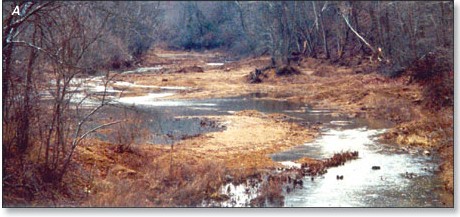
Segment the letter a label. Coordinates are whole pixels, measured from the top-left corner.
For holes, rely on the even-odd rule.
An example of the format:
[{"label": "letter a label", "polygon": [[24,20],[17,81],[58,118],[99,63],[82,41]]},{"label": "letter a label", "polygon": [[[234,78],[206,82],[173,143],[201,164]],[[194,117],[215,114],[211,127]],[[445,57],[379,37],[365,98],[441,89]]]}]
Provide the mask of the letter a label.
[{"label": "letter a label", "polygon": [[14,10],[11,15],[16,15],[14,14],[20,15],[19,8],[19,6],[16,6]]}]

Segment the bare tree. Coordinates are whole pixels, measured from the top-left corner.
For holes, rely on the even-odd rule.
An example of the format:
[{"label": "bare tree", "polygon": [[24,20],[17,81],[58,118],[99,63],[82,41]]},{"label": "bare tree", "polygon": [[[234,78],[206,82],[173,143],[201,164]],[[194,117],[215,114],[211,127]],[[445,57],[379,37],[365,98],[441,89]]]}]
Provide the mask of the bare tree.
[{"label": "bare tree", "polygon": [[[4,63],[2,73],[4,77],[3,84],[3,149],[6,155],[14,154],[14,150],[19,150],[18,154],[22,158],[32,144],[39,146],[36,165],[40,167],[45,180],[51,182],[60,182],[65,174],[71,161],[75,148],[91,133],[103,127],[109,126],[119,122],[115,121],[101,124],[89,129],[84,128],[93,115],[108,103],[105,90],[100,96],[96,96],[79,86],[75,86],[75,79],[87,72],[87,68],[100,64],[93,59],[96,46],[107,31],[107,22],[111,14],[97,9],[98,3],[75,2],[71,3],[33,3],[29,2],[20,4],[22,9],[20,17],[7,16],[4,20],[4,29],[3,47]],[[81,112],[86,100],[96,97],[100,104],[88,113]],[[104,83],[105,89],[112,77],[107,74]]]}]

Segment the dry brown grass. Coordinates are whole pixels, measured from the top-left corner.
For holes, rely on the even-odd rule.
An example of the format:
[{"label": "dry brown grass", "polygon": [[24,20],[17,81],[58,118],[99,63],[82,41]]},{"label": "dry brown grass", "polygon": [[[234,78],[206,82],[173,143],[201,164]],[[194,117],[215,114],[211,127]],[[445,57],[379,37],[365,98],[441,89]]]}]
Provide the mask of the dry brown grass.
[{"label": "dry brown grass", "polygon": [[210,197],[215,192],[217,192],[222,183],[222,171],[218,164],[207,162],[202,162],[196,165],[188,165],[188,161],[174,164],[171,173],[164,168],[158,169],[158,165],[145,165],[152,166],[157,169],[142,171],[142,176],[129,175],[133,171],[119,171],[96,183],[87,203],[88,206],[105,207],[167,207],[190,206],[200,206],[202,200]]},{"label": "dry brown grass", "polygon": [[[229,64],[232,70],[212,69],[208,70],[203,73],[191,73],[183,74],[179,77],[173,74],[166,74],[158,76],[140,76],[135,79],[144,84],[151,84],[162,85],[162,79],[168,79],[167,85],[195,87],[194,91],[189,92],[169,97],[170,98],[198,98],[225,97],[255,93],[264,93],[267,98],[282,98],[290,101],[307,103],[315,107],[326,108],[335,108],[341,113],[350,114],[354,116],[360,114],[376,119],[391,121],[397,125],[385,136],[393,141],[402,145],[430,147],[444,147],[443,143],[452,139],[453,131],[449,126],[449,121],[439,121],[439,116],[431,115],[429,110],[425,109],[426,101],[430,96],[423,92],[424,88],[418,84],[408,84],[409,78],[404,76],[395,79],[386,77],[372,72],[375,67],[364,62],[360,65],[347,67],[332,65],[326,61],[318,59],[305,58],[299,68],[300,74],[283,77],[275,76],[274,70],[267,72],[267,77],[260,84],[247,84],[245,76],[255,69],[269,65],[270,61],[268,57],[250,58]],[[449,116],[453,116],[453,111],[445,108],[442,112]],[[452,176],[446,175],[446,183],[452,183]],[[443,155],[452,151],[451,149],[443,149]],[[452,169],[445,169],[447,175]],[[444,100],[435,95],[435,99]],[[184,60],[184,65],[191,64]],[[435,93],[443,93],[444,89]],[[172,58],[175,54],[169,53]],[[442,168],[450,168],[448,165]],[[436,88],[440,85],[438,82]]]},{"label": "dry brown grass", "polygon": [[203,160],[197,161],[192,157],[188,158],[184,156],[179,152],[173,152],[173,161],[171,166],[169,151],[164,147],[138,146],[137,151],[133,152],[116,153],[110,144],[100,143],[92,144],[93,148],[80,153],[78,161],[85,161],[80,163],[91,165],[95,165],[93,181],[85,186],[85,190],[87,190],[87,200],[82,204],[83,206],[106,207],[151,207],[164,206],[168,207],[185,206],[199,206],[202,200],[213,194],[222,185],[224,169],[219,162]]},{"label": "dry brown grass", "polygon": [[454,192],[454,158],[453,149],[454,149],[453,145],[448,145],[444,147],[443,147],[439,150],[444,161],[441,165],[441,179],[443,180],[445,189],[453,196]]},{"label": "dry brown grass", "polygon": [[396,126],[396,127],[386,134],[386,137],[394,139],[398,144],[410,146],[419,146],[429,148],[443,147],[453,142],[453,118],[451,109],[445,109],[435,113],[426,113],[418,119],[407,121]]},{"label": "dry brown grass", "polygon": [[260,191],[260,195],[255,198],[251,200],[250,205],[253,207],[264,207],[269,205],[277,207],[282,207],[284,204],[284,196],[282,195],[282,191],[283,181],[279,178],[273,178],[275,179],[271,179],[261,187]]},{"label": "dry brown grass", "polygon": [[[175,145],[171,153],[170,146],[150,145],[137,145],[133,151],[118,153],[115,145],[93,141],[91,146],[87,145],[79,147],[78,156],[80,163],[93,168],[95,180],[85,186],[91,191],[84,206],[128,206],[155,207],[200,206],[202,201],[211,199],[218,200],[223,199],[218,190],[226,180],[225,175],[231,176],[234,182],[242,182],[248,177],[258,174],[266,169],[271,169],[280,166],[269,158],[268,154],[294,146],[312,138],[312,134],[307,130],[294,124],[274,121],[271,117],[255,111],[240,112],[237,116],[230,116],[208,117],[226,124],[227,129],[222,132],[216,132],[184,140]],[[239,137],[235,138],[236,133]]]},{"label": "dry brown grass", "polygon": [[[237,182],[249,176],[280,166],[267,157],[268,154],[283,150],[315,138],[315,133],[295,125],[281,122],[274,116],[265,115],[255,111],[243,111],[234,116],[213,117],[222,122],[228,122],[226,131],[203,135],[185,140],[173,148],[173,165],[171,167],[169,146],[137,146],[132,152],[116,153],[113,145],[90,140],[76,150],[76,162],[81,165],[83,171],[92,171],[90,177],[76,181],[72,188],[81,193],[87,188],[92,190],[82,204],[88,206],[197,206],[202,199],[220,197],[216,192],[222,183],[224,175],[232,175]],[[260,84],[248,84],[244,77],[256,68],[267,66],[270,62],[268,57],[250,58],[228,64],[223,67],[207,68],[204,63],[213,60],[214,53],[186,53],[171,51],[158,50],[143,63],[161,63],[173,71],[183,67],[196,65],[207,69],[201,73],[192,72],[188,73],[140,74],[120,76],[120,79],[145,85],[170,86],[187,86],[195,89],[183,92],[168,98],[184,98],[188,99],[237,96],[253,93],[264,93],[266,97],[306,103],[319,108],[337,108],[339,113],[352,114],[363,114],[377,119],[392,120],[396,125],[386,134],[387,138],[401,145],[418,146],[437,149],[443,158],[441,177],[444,181],[447,190],[453,193],[453,108],[444,108],[435,113],[423,108],[423,88],[416,84],[408,85],[406,79],[390,79],[374,73],[355,73],[358,68],[333,66],[322,60],[305,59],[299,68],[300,74],[282,77],[276,76],[274,71]],[[27,190],[21,190],[26,198]],[[277,192],[272,192],[274,198]],[[7,200],[14,198],[7,196]]]},{"label": "dry brown grass", "polygon": [[375,105],[372,107],[372,115],[381,119],[389,120],[395,123],[401,123],[411,121],[419,118],[420,116],[418,112],[411,106],[411,103],[403,99],[389,95],[384,95],[386,94],[372,92],[371,94],[366,95],[363,99],[366,105]]},{"label": "dry brown grass", "polygon": [[329,77],[334,76],[334,75],[336,72],[336,68],[332,66],[326,65],[321,65],[315,70],[313,74],[314,76],[325,77]]}]

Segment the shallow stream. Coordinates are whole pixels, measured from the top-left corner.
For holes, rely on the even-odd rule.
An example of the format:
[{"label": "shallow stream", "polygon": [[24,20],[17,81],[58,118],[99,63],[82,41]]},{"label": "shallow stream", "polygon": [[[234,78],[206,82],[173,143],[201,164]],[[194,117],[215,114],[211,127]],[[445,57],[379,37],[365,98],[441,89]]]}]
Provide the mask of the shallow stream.
[{"label": "shallow stream", "polygon": [[[326,174],[313,178],[304,176],[302,186],[291,190],[283,189],[284,201],[282,206],[291,207],[423,207],[442,206],[438,191],[442,186],[436,175],[438,160],[427,154],[429,150],[407,150],[394,145],[379,142],[378,137],[390,125],[382,122],[374,122],[361,118],[352,118],[334,115],[332,110],[325,109],[319,110],[312,109],[307,105],[300,103],[292,103],[280,100],[271,100],[263,99],[264,95],[260,94],[229,98],[197,100],[163,100],[162,97],[173,95],[182,88],[160,88],[159,92],[154,93],[144,96],[119,98],[117,102],[126,105],[131,105],[147,113],[151,118],[149,125],[150,130],[155,135],[150,142],[155,144],[159,143],[170,144],[187,137],[225,129],[225,127],[194,116],[223,115],[229,115],[242,110],[255,110],[265,113],[281,113],[294,117],[296,121],[303,125],[321,124],[321,134],[314,142],[303,144],[283,152],[272,154],[270,158],[285,165],[300,166],[293,161],[303,157],[319,159],[329,158],[335,153],[343,151],[359,151],[359,158],[348,162],[341,166],[329,169]],[[231,198],[227,201],[222,203],[212,203],[218,206],[248,206],[251,200],[259,194],[260,185],[249,187],[245,184],[235,185],[229,183],[221,188],[222,194],[226,194]],[[337,175],[345,177],[337,180]],[[376,165],[380,169],[372,169]],[[270,206],[270,202],[265,205]]]}]

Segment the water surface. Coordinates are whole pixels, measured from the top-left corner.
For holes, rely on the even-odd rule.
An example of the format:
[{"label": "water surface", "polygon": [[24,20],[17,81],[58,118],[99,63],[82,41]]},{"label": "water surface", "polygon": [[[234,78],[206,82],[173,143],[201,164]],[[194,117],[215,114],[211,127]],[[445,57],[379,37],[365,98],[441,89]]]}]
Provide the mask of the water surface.
[{"label": "water surface", "polygon": [[[423,207],[431,207],[442,206],[438,192],[442,187],[441,183],[435,174],[439,160],[422,154],[424,150],[409,152],[394,145],[379,142],[378,137],[389,125],[384,122],[375,122],[360,118],[352,118],[334,115],[334,109],[327,108],[321,109],[313,109],[302,103],[292,103],[287,101],[263,99],[264,94],[257,94],[246,96],[216,99],[192,100],[167,100],[161,98],[175,94],[182,88],[162,88],[145,96],[119,98],[114,102],[127,106],[132,106],[146,114],[149,128],[152,134],[151,143],[171,144],[189,136],[195,136],[203,133],[224,130],[225,126],[199,117],[211,115],[229,115],[241,110],[255,110],[265,113],[281,113],[296,118],[291,120],[308,127],[314,124],[322,126],[320,136],[311,143],[302,144],[289,150],[269,155],[274,160],[288,166],[299,167],[293,161],[303,157],[319,159],[329,158],[335,153],[343,151],[359,151],[359,159],[348,162],[342,166],[328,169],[327,173],[312,180],[309,176],[303,178],[303,186],[289,191],[284,187],[284,206],[291,207]],[[230,196],[230,200],[219,204],[219,206],[249,206],[251,200],[259,194],[260,185],[252,187],[247,183],[240,185],[227,184],[222,187],[221,192]],[[344,180],[337,180],[337,175],[343,176]],[[373,170],[372,166],[380,166],[379,170]],[[99,89],[90,85],[93,90]]]}]

